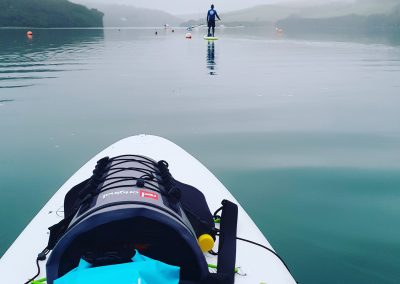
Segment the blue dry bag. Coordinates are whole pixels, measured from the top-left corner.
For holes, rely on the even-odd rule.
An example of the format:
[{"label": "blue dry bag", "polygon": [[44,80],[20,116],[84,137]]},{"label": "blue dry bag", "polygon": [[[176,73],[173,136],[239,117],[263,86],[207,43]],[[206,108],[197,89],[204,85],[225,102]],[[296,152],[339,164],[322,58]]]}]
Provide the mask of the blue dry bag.
[{"label": "blue dry bag", "polygon": [[164,263],[142,255],[137,250],[136,253],[132,259],[132,262],[127,263],[110,265],[94,267],[89,263],[82,259],[79,261],[79,266],[60,278],[55,280],[53,284],[108,284],[112,283],[125,284],[157,284],[161,283],[166,284],[179,284],[180,267],[169,265]]}]

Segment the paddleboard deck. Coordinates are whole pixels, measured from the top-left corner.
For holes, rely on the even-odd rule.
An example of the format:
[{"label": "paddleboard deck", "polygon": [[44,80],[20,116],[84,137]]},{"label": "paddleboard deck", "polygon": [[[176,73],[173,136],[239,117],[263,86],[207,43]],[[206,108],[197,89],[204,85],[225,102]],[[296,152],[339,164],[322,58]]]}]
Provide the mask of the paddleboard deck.
[{"label": "paddleboard deck", "polygon": [[218,37],[206,36],[204,36],[205,41],[206,40],[213,41],[220,39]]},{"label": "paddleboard deck", "polygon": [[[93,158],[75,173],[54,195],[27,226],[0,260],[0,272],[2,283],[12,283],[19,284],[24,283],[36,274],[37,270],[35,262],[38,254],[46,247],[49,235],[48,227],[60,221],[63,217],[63,203],[65,194],[75,185],[90,177],[97,161],[104,156],[115,156],[125,154],[133,154],[147,156],[155,160],[164,160],[168,161],[171,174],[180,181],[194,186],[203,192],[212,212],[219,208],[223,199],[227,199],[239,205],[238,229],[237,236],[259,243],[271,249],[272,247],[255,224],[233,196],[211,172],[197,160],[177,145],[163,138],[149,135],[139,135],[124,139],[108,147]],[[240,274],[235,275],[235,284],[256,283],[281,284],[285,283],[290,284],[296,283],[292,276],[281,261],[272,253],[258,246],[238,240],[237,249],[236,266],[240,268]],[[41,272],[37,279],[46,277],[45,261],[40,261]],[[217,264],[217,257],[206,253],[206,259],[209,264]],[[219,247],[217,242],[214,248]]]}]

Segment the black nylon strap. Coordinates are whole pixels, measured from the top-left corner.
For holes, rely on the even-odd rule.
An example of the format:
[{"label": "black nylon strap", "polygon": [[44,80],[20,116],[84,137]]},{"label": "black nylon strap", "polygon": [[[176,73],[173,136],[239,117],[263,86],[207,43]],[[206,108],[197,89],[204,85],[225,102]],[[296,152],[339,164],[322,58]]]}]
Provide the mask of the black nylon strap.
[{"label": "black nylon strap", "polygon": [[217,269],[218,274],[227,275],[227,279],[226,284],[230,284],[234,283],[236,255],[236,243],[237,229],[238,209],[237,205],[227,200],[223,200],[222,203],[223,206],[221,218],[219,243]]},{"label": "black nylon strap", "polygon": [[47,247],[48,250],[52,250],[58,241],[60,237],[64,234],[68,227],[70,223],[73,218],[73,215],[69,216],[70,217],[65,218],[58,223],[50,227],[49,228],[50,233]]},{"label": "black nylon strap", "polygon": [[209,273],[208,276],[200,281],[187,281],[181,280],[179,284],[233,284],[235,275],[236,249],[237,224],[238,214],[238,209],[237,205],[227,200],[222,200],[222,211],[220,227],[219,242],[218,256],[217,269],[217,273]]},{"label": "black nylon strap", "polygon": [[64,234],[70,223],[79,208],[80,204],[79,194],[86,188],[90,181],[90,178],[89,178],[70,189],[66,195],[64,199],[64,218],[58,223],[48,228],[50,232],[49,239],[47,247],[50,250],[52,250],[61,236]]},{"label": "black nylon strap", "polygon": [[67,218],[71,216],[75,215],[79,208],[81,200],[80,196],[85,189],[87,188],[89,184],[91,179],[89,178],[80,183],[69,190],[64,199],[64,218]]}]

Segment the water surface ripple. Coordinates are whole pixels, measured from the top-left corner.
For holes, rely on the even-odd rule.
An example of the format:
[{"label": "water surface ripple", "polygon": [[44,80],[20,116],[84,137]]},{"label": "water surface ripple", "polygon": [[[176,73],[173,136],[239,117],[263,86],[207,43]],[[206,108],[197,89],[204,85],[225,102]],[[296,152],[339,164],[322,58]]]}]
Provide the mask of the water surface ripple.
[{"label": "water surface ripple", "polygon": [[[54,30],[50,32],[47,30],[37,30],[32,38],[24,37],[24,31],[19,29],[15,30],[6,30],[0,30],[0,89],[30,87],[37,84],[37,79],[47,79],[58,78],[58,74],[62,72],[80,70],[85,65],[88,55],[90,55],[94,45],[96,46],[103,35],[103,31],[99,30],[93,30],[87,31],[89,34],[83,38],[74,30]],[[37,76],[38,72],[42,76]],[[55,35],[60,37],[54,37]]]},{"label": "water surface ripple", "polygon": [[2,29],[0,36],[0,227],[0,256],[54,192],[84,163],[111,143],[128,136],[141,133],[156,134],[172,140],[195,156],[219,177],[249,213],[277,251],[286,261],[299,283],[331,284],[342,283],[399,283],[400,227],[396,226],[400,212],[400,47],[370,40],[317,38],[304,39],[270,35],[264,30],[218,29],[219,42],[208,42],[203,39],[204,30],[193,31],[193,40],[185,40],[185,30],[170,31],[150,29],[60,30],[33,30],[33,39],[26,38],[24,30]]}]

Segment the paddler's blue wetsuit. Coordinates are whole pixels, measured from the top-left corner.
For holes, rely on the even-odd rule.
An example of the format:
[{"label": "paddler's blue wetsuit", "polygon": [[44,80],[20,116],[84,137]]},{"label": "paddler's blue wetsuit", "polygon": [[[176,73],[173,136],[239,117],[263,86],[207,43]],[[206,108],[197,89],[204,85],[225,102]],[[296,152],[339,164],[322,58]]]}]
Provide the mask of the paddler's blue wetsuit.
[{"label": "paddler's blue wetsuit", "polygon": [[[215,18],[218,18],[218,20],[221,20],[216,10],[214,10],[214,5],[211,5],[211,9],[208,11],[207,16],[208,32],[208,36],[212,36],[211,35],[214,37],[215,31]],[[210,33],[210,29],[212,28],[212,34]]]}]

